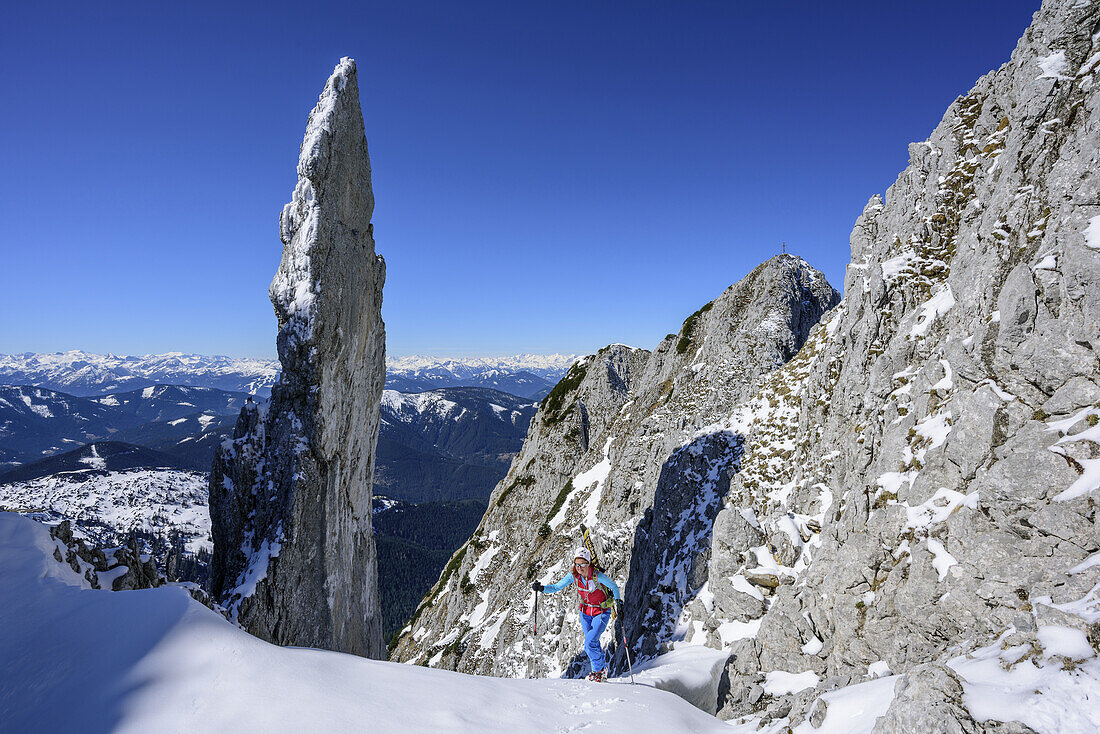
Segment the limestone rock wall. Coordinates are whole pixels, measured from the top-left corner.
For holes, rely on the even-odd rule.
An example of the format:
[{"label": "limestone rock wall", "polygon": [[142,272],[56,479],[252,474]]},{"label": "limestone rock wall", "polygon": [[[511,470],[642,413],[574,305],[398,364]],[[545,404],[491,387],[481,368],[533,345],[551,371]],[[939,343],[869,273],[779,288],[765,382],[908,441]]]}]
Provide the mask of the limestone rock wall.
[{"label": "limestone rock wall", "polygon": [[[871,198],[852,234],[844,302],[817,330],[795,360],[769,376],[753,400],[739,407],[720,429],[745,435],[745,453],[713,532],[708,589],[689,605],[683,624],[731,654],[720,715],[795,725],[824,711],[822,696],[831,690],[892,672],[899,676],[896,697],[880,727],[901,732],[923,707],[922,730],[992,731],[997,721],[976,721],[962,704],[954,655],[1021,645],[1047,659],[1036,631],[1053,626],[1078,630],[1097,646],[1096,603],[1100,566],[1088,562],[1100,549],[1096,512],[1100,364],[1097,359],[1100,240],[1088,233],[1100,219],[1100,100],[1094,79],[1100,56],[1100,3],[1046,2],[1007,63],[954,102],[927,141],[910,145],[910,165],[883,197]],[[798,693],[778,694],[768,681],[785,674],[808,674],[811,685]]]},{"label": "limestone rock wall", "polygon": [[385,331],[380,312],[386,266],[373,245],[371,171],[353,60],[340,61],[309,118],[298,165],[298,184],[279,221],[284,254],[269,292],[280,325],[277,342],[282,371],[265,414],[256,405],[244,408],[232,442],[218,450],[211,478],[211,512],[214,528],[213,591],[251,633],[277,643],[319,647],[374,657],[383,656],[374,545],[371,528],[371,490],[384,372]]}]

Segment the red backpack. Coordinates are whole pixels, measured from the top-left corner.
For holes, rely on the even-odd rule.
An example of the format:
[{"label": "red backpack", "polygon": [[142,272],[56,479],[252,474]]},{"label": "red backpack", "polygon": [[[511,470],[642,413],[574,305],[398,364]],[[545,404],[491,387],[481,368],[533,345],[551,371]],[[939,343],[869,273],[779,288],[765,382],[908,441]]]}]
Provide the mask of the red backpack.
[{"label": "red backpack", "polygon": [[609,588],[597,580],[597,572],[594,566],[589,566],[589,577],[585,578],[574,568],[572,572],[580,597],[580,611],[590,616],[599,615],[606,611],[612,603],[613,596]]}]

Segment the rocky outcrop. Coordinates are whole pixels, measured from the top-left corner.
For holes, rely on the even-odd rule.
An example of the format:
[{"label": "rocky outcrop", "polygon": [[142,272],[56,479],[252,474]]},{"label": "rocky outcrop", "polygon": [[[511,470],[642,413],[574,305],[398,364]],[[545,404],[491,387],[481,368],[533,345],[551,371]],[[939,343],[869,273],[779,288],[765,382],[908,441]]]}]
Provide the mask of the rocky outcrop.
[{"label": "rocky outcrop", "polygon": [[386,266],[375,253],[371,218],[374,200],[354,61],[343,58],[334,71],[309,119],[298,165],[299,182],[279,221],[284,255],[269,292],[280,325],[277,342],[282,371],[266,412],[254,404],[244,407],[232,439],[217,452],[211,477],[210,500],[215,549],[212,567],[212,589],[237,621],[252,633],[279,644],[319,647],[373,657],[383,655],[374,545],[371,528],[371,483],[384,373],[385,332],[380,312]]},{"label": "rocky outcrop", "polygon": [[68,565],[88,582],[91,588],[117,591],[153,588],[163,585],[168,582],[157,568],[155,561],[148,555],[143,553],[136,543],[110,548],[89,547],[82,539],[74,537],[70,520],[65,520],[50,528],[50,535],[58,544],[53,553],[55,560]]},{"label": "rocky outcrop", "polygon": [[70,519],[49,527],[49,533],[54,542],[53,558],[59,563],[69,566],[87,582],[90,588],[111,591],[123,591],[156,588],[168,585],[181,587],[195,600],[219,613],[225,613],[196,582],[170,581],[160,572],[152,555],[144,553],[138,540],[132,539],[129,545],[102,548],[86,544],[83,538],[75,537]]},{"label": "rocky outcrop", "polygon": [[955,671],[940,664],[932,663],[918,666],[899,679],[895,686],[894,699],[885,715],[876,722],[872,734],[907,734],[913,732],[941,732],[945,734],[977,734],[983,730],[970,716],[963,703],[963,687]]},{"label": "rocky outcrop", "polygon": [[[652,352],[615,344],[577,362],[540,405],[521,451],[491,497],[489,509],[474,537],[458,552],[397,643],[392,658],[467,671],[500,675],[580,673],[585,665],[574,601],[565,594],[541,599],[537,656],[524,626],[530,621],[531,580],[561,577],[579,539],[578,524],[587,523],[608,546],[607,562],[615,579],[630,578],[623,590],[634,607],[658,610],[645,620],[647,631],[674,626],[681,606],[704,580],[710,528],[740,453],[740,436],[712,436],[691,444],[692,434],[724,417],[753,391],[756,380],[794,356],[817,320],[840,299],[824,277],[801,259],[787,255],[769,260],[686,320],[678,333],[670,335]],[[669,603],[650,607],[654,582]],[[639,648],[656,649],[660,644],[654,631]],[[683,562],[699,573],[679,573]]]}]

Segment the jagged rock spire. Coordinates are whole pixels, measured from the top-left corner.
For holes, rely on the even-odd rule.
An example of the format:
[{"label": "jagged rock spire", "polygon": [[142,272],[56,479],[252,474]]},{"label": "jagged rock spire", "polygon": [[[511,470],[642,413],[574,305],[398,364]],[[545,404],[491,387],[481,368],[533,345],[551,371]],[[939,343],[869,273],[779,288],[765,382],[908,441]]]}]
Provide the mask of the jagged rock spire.
[{"label": "jagged rock spire", "polygon": [[282,372],[266,414],[256,406],[245,407],[232,443],[218,450],[211,478],[211,510],[214,538],[213,591],[250,632],[277,643],[320,647],[374,657],[383,656],[375,551],[371,527],[371,493],[384,367],[385,330],[380,314],[385,263],[375,252],[372,227],[373,193],[354,61],[344,57],[336,67],[309,118],[298,165],[299,181],[279,220],[284,255],[269,291],[279,324],[278,348]]}]

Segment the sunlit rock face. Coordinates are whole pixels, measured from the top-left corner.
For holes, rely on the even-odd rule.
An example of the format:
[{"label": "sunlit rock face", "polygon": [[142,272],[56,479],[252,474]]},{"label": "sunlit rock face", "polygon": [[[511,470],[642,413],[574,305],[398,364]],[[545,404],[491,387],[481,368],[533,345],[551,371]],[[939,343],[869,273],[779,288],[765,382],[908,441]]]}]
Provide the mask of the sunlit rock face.
[{"label": "sunlit rock face", "polygon": [[279,324],[278,349],[282,370],[266,411],[253,405],[244,408],[233,441],[217,452],[211,479],[211,510],[215,548],[212,572],[214,592],[251,633],[279,644],[313,646],[373,657],[383,656],[375,551],[371,528],[372,481],[384,371],[385,331],[380,312],[386,265],[375,252],[371,221],[373,206],[370,169],[354,61],[344,58],[334,71],[309,119],[298,165],[299,180],[279,222],[284,255],[269,291]]},{"label": "sunlit rock face", "polygon": [[[1100,541],[1096,513],[1100,474],[1100,215],[1100,2],[1053,0],[1044,3],[1008,61],[955,101],[926,141],[910,145],[910,164],[883,196],[873,196],[854,225],[843,302],[836,308],[798,275],[789,308],[774,320],[761,299],[779,271],[750,288],[734,288],[696,314],[651,353],[614,345],[578,363],[542,405],[507,479],[498,486],[480,530],[458,554],[397,643],[398,660],[509,676],[575,674],[583,663],[574,599],[562,594],[540,600],[537,638],[533,633],[530,580],[557,579],[567,570],[579,523],[591,524],[607,544],[607,562],[627,597],[624,628],[604,638],[626,639],[637,661],[701,645],[727,657],[710,711],[771,729],[844,728],[855,700],[875,732],[1092,730],[1097,719],[1074,701],[1100,684]],[[626,667],[621,644],[611,668]],[[1009,692],[989,704],[992,685]]]}]

